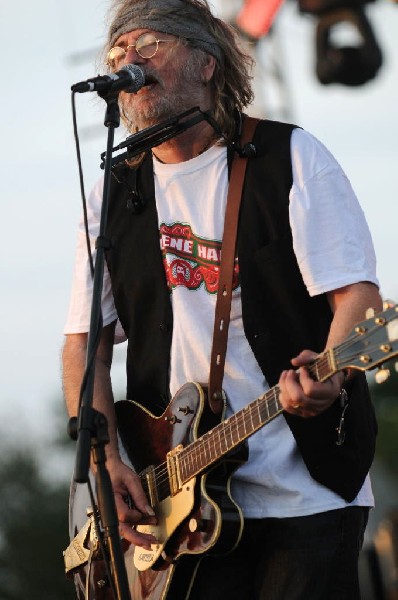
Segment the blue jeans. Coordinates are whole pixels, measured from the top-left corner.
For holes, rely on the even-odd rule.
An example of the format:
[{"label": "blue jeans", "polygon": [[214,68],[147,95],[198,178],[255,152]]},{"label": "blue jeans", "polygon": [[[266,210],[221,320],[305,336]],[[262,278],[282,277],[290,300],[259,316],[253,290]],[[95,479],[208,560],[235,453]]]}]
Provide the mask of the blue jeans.
[{"label": "blue jeans", "polygon": [[189,600],[360,600],[358,576],[358,558],[368,517],[368,508],[350,507],[304,517],[255,519],[246,520],[243,535],[238,548],[231,553],[222,557],[206,557],[201,562]]}]

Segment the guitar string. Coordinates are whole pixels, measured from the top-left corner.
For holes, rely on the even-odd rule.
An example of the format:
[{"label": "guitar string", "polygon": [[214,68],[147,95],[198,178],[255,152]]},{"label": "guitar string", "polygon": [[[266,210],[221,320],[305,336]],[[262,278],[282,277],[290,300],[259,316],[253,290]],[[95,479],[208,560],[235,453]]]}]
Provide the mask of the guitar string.
[{"label": "guitar string", "polygon": [[[364,362],[364,370],[368,370],[376,366],[375,362],[371,358],[372,353],[377,350],[381,350],[381,344],[377,343],[368,346],[363,354],[369,355],[370,357],[369,365]],[[353,352],[346,357],[346,362],[350,362],[354,360],[358,356],[358,352]],[[394,355],[394,353],[386,352],[386,356],[382,359],[386,361]],[[340,349],[335,353],[337,357],[338,356],[343,353]],[[364,334],[361,338],[369,337]],[[350,366],[352,365],[347,365]]]}]

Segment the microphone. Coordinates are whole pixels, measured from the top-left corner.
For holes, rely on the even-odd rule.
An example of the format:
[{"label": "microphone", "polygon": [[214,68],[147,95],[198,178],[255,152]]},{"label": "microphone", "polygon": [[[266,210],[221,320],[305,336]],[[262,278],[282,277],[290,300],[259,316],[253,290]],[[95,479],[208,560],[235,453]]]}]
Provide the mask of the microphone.
[{"label": "microphone", "polygon": [[72,92],[84,93],[87,92],[97,92],[101,94],[106,94],[110,92],[117,92],[123,90],[129,93],[136,93],[145,85],[145,74],[140,66],[132,64],[127,64],[120,70],[109,75],[99,76],[77,83],[71,86]]}]

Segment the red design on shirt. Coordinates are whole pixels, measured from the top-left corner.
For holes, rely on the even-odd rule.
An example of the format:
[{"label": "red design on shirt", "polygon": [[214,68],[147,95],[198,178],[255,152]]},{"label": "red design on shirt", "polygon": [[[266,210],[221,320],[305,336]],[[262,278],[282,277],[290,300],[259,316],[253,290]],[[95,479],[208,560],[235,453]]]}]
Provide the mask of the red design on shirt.
[{"label": "red design on shirt", "polygon": [[[191,290],[197,290],[202,284],[209,293],[216,293],[218,288],[220,260],[221,256],[221,242],[217,240],[211,240],[197,236],[192,231],[188,224],[175,223],[171,225],[161,224],[160,229],[160,242],[167,282],[170,290],[181,285]],[[233,281],[233,290],[239,286],[239,270],[237,257],[235,261]]]}]

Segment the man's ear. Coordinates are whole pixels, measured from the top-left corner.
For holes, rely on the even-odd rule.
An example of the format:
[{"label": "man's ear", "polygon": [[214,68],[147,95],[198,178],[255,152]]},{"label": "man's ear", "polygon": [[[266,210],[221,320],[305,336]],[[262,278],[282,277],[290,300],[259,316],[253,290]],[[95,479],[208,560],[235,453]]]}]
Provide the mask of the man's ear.
[{"label": "man's ear", "polygon": [[216,59],[212,55],[208,54],[206,63],[203,66],[201,70],[201,78],[204,84],[207,84],[211,79],[214,73],[215,68],[216,64]]}]

